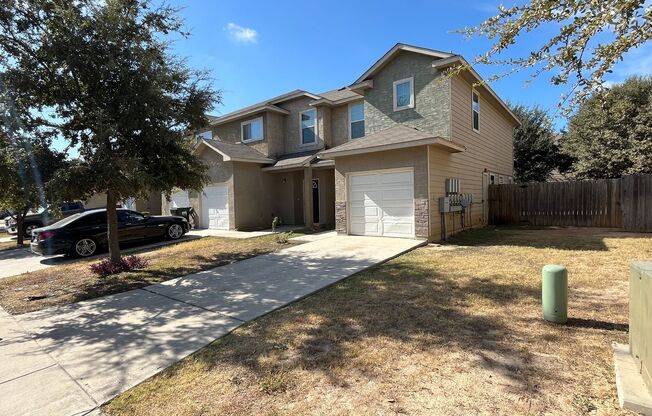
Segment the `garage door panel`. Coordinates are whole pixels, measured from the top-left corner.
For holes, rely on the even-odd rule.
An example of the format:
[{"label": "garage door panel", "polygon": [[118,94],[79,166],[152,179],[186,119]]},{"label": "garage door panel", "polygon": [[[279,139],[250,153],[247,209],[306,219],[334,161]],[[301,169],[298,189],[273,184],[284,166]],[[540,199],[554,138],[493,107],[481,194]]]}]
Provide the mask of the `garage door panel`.
[{"label": "garage door panel", "polygon": [[384,231],[384,235],[391,236],[399,236],[413,235],[414,232],[412,224],[400,223],[384,223],[383,225]]},{"label": "garage door panel", "polygon": [[408,189],[406,184],[406,188],[400,189],[386,189],[382,191],[382,197],[383,201],[398,199],[407,200],[412,200],[413,196],[412,189]]},{"label": "garage door panel", "polygon": [[228,185],[215,185],[204,188],[202,195],[202,222],[204,226],[210,229],[220,229],[229,230],[229,215],[228,192]]},{"label": "garage door panel", "polygon": [[381,235],[400,237],[414,237],[414,221],[413,172],[383,172],[355,175],[349,176],[349,209],[350,233],[355,234],[380,236]]},{"label": "garage door panel", "polygon": [[350,178],[350,183],[352,186],[363,185],[369,185],[378,184],[379,178],[375,175],[355,175]]},{"label": "garage door panel", "polygon": [[412,172],[396,172],[394,173],[385,173],[380,176],[380,184],[412,184],[413,180],[412,176]]},{"label": "garage door panel", "polygon": [[412,215],[414,210],[408,206],[401,206],[389,207],[385,205],[383,211],[383,218],[398,219],[404,219],[411,222],[413,219]]}]

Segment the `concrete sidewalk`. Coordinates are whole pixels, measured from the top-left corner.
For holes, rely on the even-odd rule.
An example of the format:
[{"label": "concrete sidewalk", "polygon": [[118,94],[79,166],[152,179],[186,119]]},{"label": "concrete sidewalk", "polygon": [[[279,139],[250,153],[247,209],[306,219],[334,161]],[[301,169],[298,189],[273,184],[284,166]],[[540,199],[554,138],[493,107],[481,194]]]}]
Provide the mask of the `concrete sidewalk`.
[{"label": "concrete sidewalk", "polygon": [[[367,237],[334,236],[298,246],[140,289],[103,298],[12,317],[4,315],[0,323],[0,362],[0,398],[0,414],[22,414],[67,415],[80,414],[107,401],[246,322],[288,304],[364,269],[411,250],[423,242],[411,240]],[[37,375],[52,372],[46,382]],[[39,357],[33,365],[28,357]],[[36,406],[34,397],[44,398]]]}]

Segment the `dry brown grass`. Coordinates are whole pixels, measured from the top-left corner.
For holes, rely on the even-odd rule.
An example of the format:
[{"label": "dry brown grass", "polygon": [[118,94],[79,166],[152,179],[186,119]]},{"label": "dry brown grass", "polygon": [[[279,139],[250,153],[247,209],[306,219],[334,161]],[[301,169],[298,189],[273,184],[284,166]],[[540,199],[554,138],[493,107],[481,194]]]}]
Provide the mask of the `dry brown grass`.
[{"label": "dry brown grass", "polygon": [[177,277],[267,253],[286,247],[277,243],[274,235],[248,239],[236,239],[209,237],[151,249],[137,254],[150,260],[150,264],[147,268],[119,274],[108,277],[100,277],[90,272],[89,266],[99,260],[89,260],[66,264],[12,277],[0,279],[0,305],[9,313],[18,314],[42,309],[50,306],[61,305],[94,298],[138,288]]},{"label": "dry brown grass", "polygon": [[[6,241],[4,242],[0,242],[0,251],[13,249],[18,248],[20,248],[21,247],[17,245],[15,241]],[[0,237],[4,236],[2,235],[4,234],[0,234]]]},{"label": "dry brown grass", "polygon": [[[238,414],[283,415],[328,414],[342,415],[413,414],[481,415],[574,414],[622,414],[617,405],[610,344],[627,340],[627,282],[629,261],[652,257],[652,235],[621,234],[603,230],[577,230],[486,229],[464,233],[443,247],[428,246],[369,270],[306,299],[246,325],[115,399],[103,409],[112,415],[233,415]],[[546,263],[567,264],[570,273],[569,322],[564,326],[545,323],[540,318],[540,269]]]}]

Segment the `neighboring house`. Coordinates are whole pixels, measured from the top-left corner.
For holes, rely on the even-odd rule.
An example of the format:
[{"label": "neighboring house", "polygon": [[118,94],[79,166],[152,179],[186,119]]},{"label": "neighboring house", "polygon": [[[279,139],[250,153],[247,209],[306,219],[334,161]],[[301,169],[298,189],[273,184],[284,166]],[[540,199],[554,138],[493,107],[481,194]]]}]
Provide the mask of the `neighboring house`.
[{"label": "neighboring house", "polygon": [[[486,223],[486,190],[490,182],[511,181],[513,168],[512,130],[520,123],[489,86],[472,87],[481,79],[472,68],[450,78],[442,76],[446,68],[465,62],[461,56],[398,43],[350,86],[321,94],[297,90],[219,117],[212,117],[209,129],[198,134],[196,152],[210,167],[211,183],[201,193],[177,192],[168,202],[163,197],[164,212],[173,204],[190,204],[198,212],[201,227],[221,229],[249,229],[269,227],[275,215],[286,224],[334,226],[338,232],[347,234],[439,239],[442,234],[438,197],[446,196],[445,179],[457,179],[459,193],[473,193],[473,204],[467,208],[467,227]],[[452,232],[460,225],[452,213],[447,231]]]},{"label": "neighboring house", "polygon": [[[125,208],[133,209],[140,212],[146,212],[152,215],[159,215],[162,213],[161,208],[161,203],[160,192],[151,192],[148,198],[144,199],[128,198],[121,202],[119,205]],[[106,193],[98,193],[91,196],[88,200],[84,202],[85,209],[106,208]]]}]

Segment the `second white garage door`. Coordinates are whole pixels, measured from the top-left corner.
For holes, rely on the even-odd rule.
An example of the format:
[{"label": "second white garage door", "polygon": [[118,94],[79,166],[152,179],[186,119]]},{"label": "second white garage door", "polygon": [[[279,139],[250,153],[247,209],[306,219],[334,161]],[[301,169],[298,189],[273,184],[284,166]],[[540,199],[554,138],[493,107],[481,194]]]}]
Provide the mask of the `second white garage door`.
[{"label": "second white garage door", "polygon": [[207,228],[212,229],[229,230],[229,215],[228,192],[228,185],[215,185],[204,187],[202,201],[202,225]]},{"label": "second white garage door", "polygon": [[380,171],[371,173],[355,174],[349,176],[349,233],[357,235],[384,236],[414,238],[414,196],[413,175],[412,171],[394,171],[384,172]]}]

